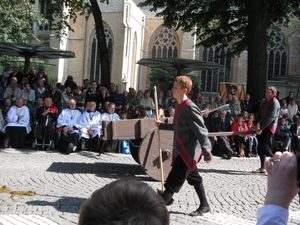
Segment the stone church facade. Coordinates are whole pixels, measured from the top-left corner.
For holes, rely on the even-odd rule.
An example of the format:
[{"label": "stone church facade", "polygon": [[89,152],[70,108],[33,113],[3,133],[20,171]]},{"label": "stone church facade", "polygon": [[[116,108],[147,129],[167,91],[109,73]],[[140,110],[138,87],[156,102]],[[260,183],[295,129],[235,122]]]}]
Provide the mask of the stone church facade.
[{"label": "stone church facade", "polygon": [[[214,71],[193,71],[193,74],[198,74],[202,85],[202,91],[208,93],[218,93],[219,82],[246,83],[247,65],[247,51],[243,52],[239,57],[231,58],[216,58],[215,56],[225,53],[228,49],[223,49],[217,52],[214,47],[208,48],[195,48],[196,38],[190,33],[186,33],[181,30],[174,30],[163,27],[161,18],[157,18],[153,12],[149,12],[148,8],[139,8],[137,5],[141,0],[126,0],[122,1],[110,1],[109,5],[104,4],[100,4],[105,30],[106,40],[110,55],[111,77],[112,82],[122,84],[123,90],[128,90],[129,87],[133,87],[138,90],[146,90],[149,86],[149,82],[147,78],[150,68],[136,64],[137,61],[142,58],[161,58],[174,57],[210,61],[214,61],[224,66],[225,69]],[[36,29],[39,36],[46,37],[43,41],[52,47],[74,51],[77,58],[69,59],[51,60],[48,62],[56,65],[58,81],[64,82],[68,75],[72,75],[77,83],[81,84],[84,78],[100,82],[100,63],[96,53],[97,51],[97,39],[95,33],[95,27],[93,15],[87,20],[83,17],[78,18],[76,24],[71,25],[76,32],[68,32],[68,35],[59,40],[54,37],[49,30],[44,30]],[[292,76],[300,75],[300,53],[297,45],[300,39],[295,36],[287,36],[288,30],[284,30],[283,33],[271,33],[276,43],[268,46],[268,83],[277,85],[281,93],[285,94],[290,90],[297,91],[299,83],[283,81],[273,81],[274,78],[287,75]],[[46,4],[48,0],[40,0],[35,2],[42,11],[41,4]]]}]

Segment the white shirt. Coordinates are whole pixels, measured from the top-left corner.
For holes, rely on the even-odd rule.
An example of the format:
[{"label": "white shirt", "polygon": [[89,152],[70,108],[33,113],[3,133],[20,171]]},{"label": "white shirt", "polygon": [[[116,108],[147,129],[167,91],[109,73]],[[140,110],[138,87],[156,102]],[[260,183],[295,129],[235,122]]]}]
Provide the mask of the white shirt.
[{"label": "white shirt", "polygon": [[[75,127],[74,126],[78,128],[79,126],[79,122],[82,114],[81,113],[78,109],[71,110],[70,108],[66,108],[65,110],[64,108],[58,118],[57,123],[57,128],[65,126],[71,128]],[[74,130],[69,133],[77,133],[80,131],[78,130]]]},{"label": "white shirt", "polygon": [[290,103],[287,108],[288,108],[289,117],[292,118],[297,114],[298,108],[297,104],[291,105]]},{"label": "white shirt", "polygon": [[119,115],[115,113],[111,114],[107,113],[103,113],[102,116],[102,121],[111,121],[120,120]]},{"label": "white shirt", "polygon": [[27,135],[31,130],[30,122],[30,118],[29,109],[28,110],[27,106],[23,106],[20,108],[19,108],[16,106],[12,106],[8,112],[7,116],[8,118],[8,124],[3,128],[2,132],[6,133],[5,132],[5,130],[7,126],[18,127],[25,127],[26,129]]},{"label": "white shirt", "polygon": [[286,225],[288,219],[289,213],[286,209],[276,205],[266,205],[264,206],[258,210],[257,215],[257,225]]},{"label": "white shirt", "polygon": [[102,133],[102,126],[101,113],[97,111],[91,112],[85,111],[80,118],[79,123],[80,134],[80,138],[84,137],[85,138],[89,139],[90,137],[89,133],[88,135],[88,130],[91,129],[94,131],[92,138],[93,138],[98,135],[100,137]]}]

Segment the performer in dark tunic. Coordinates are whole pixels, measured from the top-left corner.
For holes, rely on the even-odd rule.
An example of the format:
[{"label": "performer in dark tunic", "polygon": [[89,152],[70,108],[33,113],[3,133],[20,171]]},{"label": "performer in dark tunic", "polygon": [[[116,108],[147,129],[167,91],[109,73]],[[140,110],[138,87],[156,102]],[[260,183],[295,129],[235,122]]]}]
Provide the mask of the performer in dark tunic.
[{"label": "performer in dark tunic", "polygon": [[210,163],[212,159],[211,148],[211,144],[208,138],[208,131],[204,124],[203,118],[200,109],[189,99],[187,97],[192,87],[192,81],[187,76],[178,76],[175,80],[172,91],[174,98],[176,98],[178,102],[176,106],[173,124],[167,124],[156,121],[156,124],[162,129],[174,130],[174,135],[172,161],[172,168],[165,182],[165,190],[162,197],[166,204],[170,204],[174,192],[179,192],[185,180],[186,179],[190,185],[193,185],[200,200],[200,205],[198,209],[190,214],[192,216],[197,216],[210,211],[210,208],[206,198],[204,187],[202,181],[202,177],[198,174],[197,164],[203,154],[205,162]]},{"label": "performer in dark tunic", "polygon": [[49,144],[50,140],[54,140],[55,134],[55,123],[57,119],[58,115],[57,109],[54,105],[53,107],[53,102],[51,98],[47,97],[44,101],[44,106],[38,108],[35,117],[38,121],[37,127],[36,130],[36,137],[39,144],[43,142],[44,134],[45,136],[45,144]]},{"label": "performer in dark tunic", "polygon": [[57,126],[58,130],[60,133],[60,138],[58,147],[59,151],[69,154],[74,151],[75,151],[78,143],[79,137],[79,133],[78,124],[81,116],[81,112],[76,108],[76,100],[72,98],[71,98],[69,102],[69,108],[64,109],[59,116],[57,122]]},{"label": "performer in dark tunic", "polygon": [[273,134],[275,134],[277,128],[280,109],[280,105],[278,100],[276,99],[277,89],[273,86],[271,86],[266,89],[265,99],[262,103],[261,107],[255,118],[256,129],[256,133],[258,136],[258,152],[260,159],[261,164],[259,169],[252,171],[254,173],[265,173],[264,163],[266,155],[272,157],[273,157],[273,153],[272,153],[270,144],[272,144],[270,140]]}]

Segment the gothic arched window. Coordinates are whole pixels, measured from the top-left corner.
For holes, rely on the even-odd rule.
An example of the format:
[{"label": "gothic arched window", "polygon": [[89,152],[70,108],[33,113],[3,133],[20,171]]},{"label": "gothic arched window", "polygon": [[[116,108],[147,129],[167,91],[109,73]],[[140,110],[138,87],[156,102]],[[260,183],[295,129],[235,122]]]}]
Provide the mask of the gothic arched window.
[{"label": "gothic arched window", "polygon": [[283,76],[287,75],[287,59],[288,61],[287,54],[287,45],[281,33],[276,32],[273,30],[269,30],[269,35],[272,39],[270,43],[268,43],[267,48],[267,78],[269,80],[271,80],[276,77]]},{"label": "gothic arched window", "polygon": [[173,31],[167,28],[163,27],[156,35],[153,42],[152,47],[152,58],[177,58],[178,56],[178,41]]},{"label": "gothic arched window", "polygon": [[[101,68],[100,59],[98,53],[98,42],[96,34],[96,31],[94,35],[93,34],[91,54],[90,75],[90,79],[91,81],[94,80],[99,83],[101,82]],[[109,64],[109,68],[111,65],[112,50],[113,44],[113,39],[111,30],[109,29],[107,25],[104,24],[104,32],[106,40],[106,43],[108,50]]]},{"label": "gothic arched window", "polygon": [[[51,1],[49,0],[39,0],[39,3],[40,13],[43,17],[44,16],[48,13],[48,8],[50,7]],[[50,30],[51,25],[52,21],[50,20],[47,22],[50,24],[46,24],[42,26],[39,26],[39,30]]]},{"label": "gothic arched window", "polygon": [[201,79],[201,90],[204,92],[219,92],[219,86],[220,82],[229,82],[230,70],[230,58],[223,55],[227,53],[227,49],[223,48],[219,50],[216,49],[216,47],[211,47],[209,48],[205,48],[203,49],[202,58],[203,61],[212,61],[221,65],[225,67],[224,69],[214,70],[205,70],[201,71],[200,75]]}]

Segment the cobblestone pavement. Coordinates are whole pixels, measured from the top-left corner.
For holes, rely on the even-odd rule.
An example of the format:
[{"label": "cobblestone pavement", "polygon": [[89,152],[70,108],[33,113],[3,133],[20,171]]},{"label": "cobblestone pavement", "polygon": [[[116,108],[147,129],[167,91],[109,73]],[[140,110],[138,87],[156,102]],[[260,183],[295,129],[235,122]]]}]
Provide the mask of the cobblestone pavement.
[{"label": "cobblestone pavement", "polygon": [[[60,224],[77,224],[80,207],[93,191],[114,180],[125,177],[134,177],[147,183],[155,189],[160,188],[160,182],[154,181],[144,173],[138,164],[134,161],[130,155],[116,154],[104,154],[100,156],[92,152],[83,152],[66,155],[53,151],[42,151],[7,149],[0,149],[0,186],[7,185],[11,190],[36,191],[36,196],[12,196],[7,193],[0,193],[0,224],[6,225],[27,224],[55,225]],[[192,217],[187,214],[196,209],[198,204],[198,199],[195,192],[186,182],[178,195],[174,195],[175,202],[168,208],[170,212],[171,224],[192,224],[215,225],[219,224],[238,225],[250,225],[255,224],[257,210],[263,203],[266,190],[266,175],[257,175],[250,172],[259,166],[259,158],[234,158],[227,160],[216,157],[210,165],[203,162],[198,163],[199,171],[204,179],[204,184],[212,211],[200,217]],[[300,209],[296,197],[290,207],[289,224],[296,224],[300,219]]]}]

